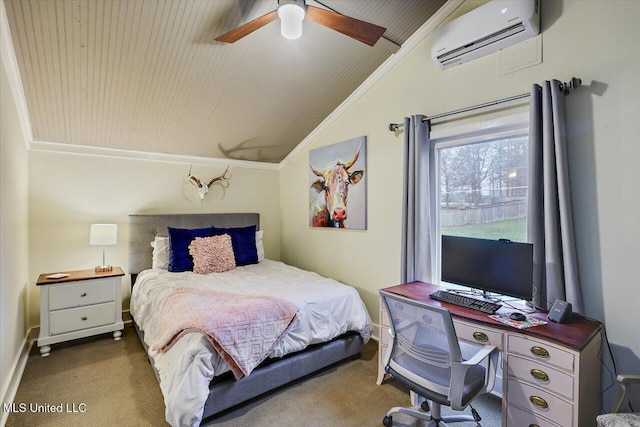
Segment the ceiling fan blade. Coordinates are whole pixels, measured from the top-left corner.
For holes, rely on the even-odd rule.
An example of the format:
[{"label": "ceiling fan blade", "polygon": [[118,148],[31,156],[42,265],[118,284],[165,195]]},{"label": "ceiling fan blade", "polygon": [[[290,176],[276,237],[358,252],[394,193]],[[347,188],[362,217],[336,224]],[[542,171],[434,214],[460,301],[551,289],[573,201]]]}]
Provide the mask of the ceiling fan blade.
[{"label": "ceiling fan blade", "polygon": [[220,36],[214,40],[227,43],[233,43],[246,36],[256,30],[273,21],[277,18],[277,11],[274,10],[247,23],[239,27]]},{"label": "ceiling fan blade", "polygon": [[373,46],[384,33],[386,28],[350,17],[331,11],[307,5],[306,18],[319,24],[339,32],[368,45]]}]

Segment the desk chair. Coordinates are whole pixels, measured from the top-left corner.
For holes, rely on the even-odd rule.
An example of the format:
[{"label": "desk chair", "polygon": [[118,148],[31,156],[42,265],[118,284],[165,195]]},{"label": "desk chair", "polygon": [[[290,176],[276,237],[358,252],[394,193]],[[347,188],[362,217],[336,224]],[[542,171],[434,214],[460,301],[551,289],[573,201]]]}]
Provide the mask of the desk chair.
[{"label": "desk chair", "polygon": [[[441,416],[441,405],[449,406],[454,410],[464,410],[477,395],[491,391],[495,383],[498,349],[494,346],[484,346],[469,360],[463,359],[450,312],[443,308],[427,304],[385,291],[380,291],[391,321],[390,333],[392,337],[385,359],[385,371],[418,395],[426,399],[420,406],[408,407],[395,407],[389,410],[383,420],[385,426],[392,425],[392,413],[404,413],[430,422],[429,426],[447,427],[446,422],[475,421],[479,427],[480,417],[472,407],[472,415],[459,415]],[[486,360],[486,367],[482,364]]]}]

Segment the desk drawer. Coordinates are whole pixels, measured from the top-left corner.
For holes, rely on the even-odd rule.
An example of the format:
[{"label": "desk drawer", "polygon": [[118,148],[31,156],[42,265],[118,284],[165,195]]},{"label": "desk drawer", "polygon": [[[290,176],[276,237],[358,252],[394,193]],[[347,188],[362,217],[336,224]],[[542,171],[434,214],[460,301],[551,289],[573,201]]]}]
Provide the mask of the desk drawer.
[{"label": "desk drawer", "polygon": [[573,405],[556,396],[553,395],[544,390],[514,379],[509,378],[507,384],[507,400],[510,405],[516,405],[542,417],[554,420],[563,426],[568,426],[573,425]]},{"label": "desk drawer", "polygon": [[390,328],[388,327],[384,327],[384,326],[380,328],[380,344],[384,346],[388,346],[390,343],[392,339],[390,333],[389,334]]},{"label": "desk drawer", "polygon": [[476,324],[463,322],[454,319],[454,326],[459,340],[481,345],[493,345],[500,349],[503,349],[503,345],[502,338],[503,334],[495,330],[492,330],[477,326]]},{"label": "desk drawer", "polygon": [[390,325],[391,325],[389,316],[387,310],[383,309],[382,309],[380,313],[380,322],[381,322],[380,326],[383,327],[390,327]]},{"label": "desk drawer", "polygon": [[556,347],[544,341],[534,339],[520,335],[507,334],[507,346],[509,353],[514,353],[522,355],[527,358],[556,366],[569,372],[574,372],[574,354],[569,351]]},{"label": "desk drawer", "polygon": [[573,390],[574,381],[573,377],[560,371],[534,361],[525,359],[514,355],[509,355],[508,362],[508,375],[515,377],[520,380],[531,383],[544,389],[563,396],[573,401]]},{"label": "desk drawer", "polygon": [[115,322],[115,302],[108,303],[54,311],[50,313],[50,335],[66,333],[95,327],[110,324]]},{"label": "desk drawer", "polygon": [[507,410],[506,427],[562,427],[540,416],[513,406],[509,406]]},{"label": "desk drawer", "polygon": [[55,310],[76,307],[112,301],[114,301],[114,280],[109,278],[81,281],[51,286],[49,290],[49,310]]}]

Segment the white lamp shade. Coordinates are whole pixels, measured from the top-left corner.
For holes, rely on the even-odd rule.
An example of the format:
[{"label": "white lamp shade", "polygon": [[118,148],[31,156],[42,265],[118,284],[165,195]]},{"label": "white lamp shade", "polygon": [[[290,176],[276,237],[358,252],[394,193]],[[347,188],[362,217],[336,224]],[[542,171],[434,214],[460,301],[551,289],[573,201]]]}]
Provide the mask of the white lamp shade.
[{"label": "white lamp shade", "polygon": [[90,231],[90,245],[115,245],[117,242],[117,224],[92,224]]},{"label": "white lamp shade", "polygon": [[284,4],[278,8],[277,12],[281,22],[281,32],[282,36],[288,39],[296,39],[302,36],[302,24],[305,14],[304,9],[298,5],[294,4]]}]

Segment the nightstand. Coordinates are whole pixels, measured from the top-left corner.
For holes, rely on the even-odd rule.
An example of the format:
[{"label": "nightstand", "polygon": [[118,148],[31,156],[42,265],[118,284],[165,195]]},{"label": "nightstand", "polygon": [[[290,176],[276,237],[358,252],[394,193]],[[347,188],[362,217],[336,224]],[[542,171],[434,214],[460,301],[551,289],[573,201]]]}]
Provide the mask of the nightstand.
[{"label": "nightstand", "polygon": [[40,332],[37,344],[43,357],[48,356],[51,350],[50,345],[71,340],[109,332],[113,332],[114,339],[119,341],[124,327],[122,316],[122,298],[121,291],[123,271],[120,267],[113,267],[113,271],[103,272],[96,272],[92,269],[86,270],[63,272],[64,277],[57,278],[47,278],[55,273],[47,273],[39,276],[37,283],[40,287],[41,319]]}]

